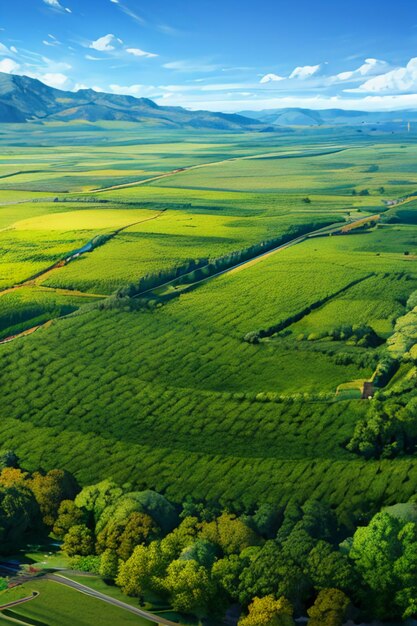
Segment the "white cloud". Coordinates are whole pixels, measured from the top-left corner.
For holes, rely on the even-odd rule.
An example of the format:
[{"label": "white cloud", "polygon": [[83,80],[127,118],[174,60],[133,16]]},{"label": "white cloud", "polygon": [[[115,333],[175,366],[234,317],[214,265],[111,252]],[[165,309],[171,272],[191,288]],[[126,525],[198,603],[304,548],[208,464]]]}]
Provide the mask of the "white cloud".
[{"label": "white cloud", "polygon": [[[202,91],[221,91],[241,89],[247,88],[249,84],[243,83],[219,83],[215,84],[210,84],[201,86],[200,89]],[[170,89],[172,92],[172,85]]]},{"label": "white cloud", "polygon": [[392,93],[404,93],[417,90],[417,57],[413,57],[405,67],[396,68],[385,73],[371,78],[366,81],[356,89],[350,91],[381,93],[385,92]]},{"label": "white cloud", "polygon": [[316,65],[309,65],[296,67],[292,72],[289,77],[291,79],[297,79],[304,80],[309,78],[317,73],[321,69],[321,65],[320,64]]},{"label": "white cloud", "polygon": [[378,111],[387,111],[417,108],[417,94],[369,96],[362,97],[324,96],[300,96],[292,95],[280,97],[266,97],[254,98],[244,97],[238,100],[233,93],[231,98],[226,94],[206,93],[202,95],[197,92],[193,95],[189,94],[173,93],[172,91],[166,93],[164,97],[156,96],[154,101],[165,104],[184,106],[192,110],[204,108],[205,110],[231,112],[238,112],[244,110],[259,110],[292,107],[309,108],[317,110],[333,108],[339,108],[349,110]]},{"label": "white cloud", "polygon": [[18,51],[17,50],[15,46],[11,46],[9,49],[5,44],[0,43],[0,56],[8,55],[12,54],[17,54]]},{"label": "white cloud", "polygon": [[284,80],[286,78],[273,73],[267,73],[269,74],[264,75],[259,82],[262,84],[272,82]]},{"label": "white cloud", "polygon": [[150,97],[153,95],[160,94],[160,89],[149,85],[135,84],[128,86],[123,86],[116,84],[111,84],[109,87],[112,93],[119,95],[128,95],[138,97]]},{"label": "white cloud", "polygon": [[87,54],[85,55],[85,59],[92,61],[105,61],[106,59],[102,57],[95,57],[91,55]]},{"label": "white cloud", "polygon": [[182,60],[178,61],[170,62],[164,64],[163,67],[167,69],[170,69],[182,72],[210,72],[215,71],[221,69],[220,66],[213,64],[209,62],[201,61],[203,62],[188,60]]},{"label": "white cloud", "polygon": [[138,23],[142,25],[146,25],[146,21],[139,15],[130,9],[127,5],[123,4],[120,0],[109,0],[113,3],[117,5],[120,10],[133,20]]},{"label": "white cloud", "polygon": [[367,58],[364,62],[360,67],[352,71],[348,71],[337,74],[335,78],[341,81],[347,81],[356,79],[360,79],[366,76],[371,76],[381,74],[386,72],[391,69],[390,65],[385,61],[373,58]]},{"label": "white cloud", "polygon": [[72,91],[76,92],[79,90],[84,90],[88,89],[88,86],[83,83],[76,83],[73,88]]},{"label": "white cloud", "polygon": [[60,4],[59,0],[43,0],[44,3],[53,9],[69,13],[73,12],[69,8],[65,7]]},{"label": "white cloud", "polygon": [[137,48],[126,48],[126,51],[130,54],[136,57],[149,58],[153,58],[158,56],[157,54],[145,51],[141,49]]},{"label": "white cloud", "polygon": [[44,83],[51,87],[59,89],[65,88],[65,87],[69,86],[70,80],[68,76],[62,73],[44,73],[46,74],[41,74],[34,76]]},{"label": "white cloud", "polygon": [[9,58],[6,58],[0,61],[0,72],[8,73],[9,74],[17,71],[20,67],[18,63],[17,63],[13,60]]},{"label": "white cloud", "polygon": [[107,52],[111,51],[115,49],[115,44],[119,44],[123,43],[121,39],[119,39],[113,34],[108,34],[103,36],[92,42],[88,47],[102,52]]},{"label": "white cloud", "polygon": [[53,35],[52,34],[48,34],[48,39],[43,40],[43,44],[47,46],[56,46],[61,45],[61,42]]}]

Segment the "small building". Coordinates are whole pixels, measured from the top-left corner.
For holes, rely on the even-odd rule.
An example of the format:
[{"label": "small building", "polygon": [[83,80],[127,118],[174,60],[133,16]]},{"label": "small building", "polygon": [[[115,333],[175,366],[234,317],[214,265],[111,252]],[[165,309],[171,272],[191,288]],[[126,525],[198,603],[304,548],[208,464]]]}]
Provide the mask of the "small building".
[{"label": "small building", "polygon": [[373,382],[367,381],[365,383],[364,381],[361,397],[361,399],[369,399],[373,398],[375,391],[375,390]]}]

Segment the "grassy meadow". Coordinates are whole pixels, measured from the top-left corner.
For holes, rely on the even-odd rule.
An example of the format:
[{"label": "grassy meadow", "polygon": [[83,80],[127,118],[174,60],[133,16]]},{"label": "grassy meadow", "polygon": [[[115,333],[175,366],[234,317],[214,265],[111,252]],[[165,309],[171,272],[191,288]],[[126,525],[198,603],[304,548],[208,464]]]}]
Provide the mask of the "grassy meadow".
[{"label": "grassy meadow", "polygon": [[[61,466],[71,470],[84,485],[105,477],[159,490],[178,502],[189,494],[250,507],[261,501],[286,503],[292,496],[325,498],[341,511],[359,505],[364,490],[377,506],[413,494],[417,488],[417,463],[413,457],[364,460],[345,448],[368,405],[355,389],[373,376],[386,354],[386,344],[417,285],[417,202],[406,198],[417,191],[417,149],[410,136],[324,129],[271,134],[193,133],[138,131],[134,124],[73,125],[71,134],[65,125],[35,126],[26,145],[12,124],[0,131],[0,339],[52,321],[32,334],[0,346],[0,379],[3,391],[0,401],[0,436],[4,446],[15,449],[28,468]],[[285,242],[333,224],[335,234],[307,237],[299,244],[277,250],[223,274],[179,289],[177,284],[141,297],[113,295],[151,275],[158,285],[190,262],[207,264],[265,241]],[[368,225],[344,235],[336,234],[337,228],[368,216],[381,216]],[[389,384],[399,385],[414,365],[407,363]],[[67,263],[59,263],[90,242],[92,246]],[[337,394],[342,386],[354,393]]]}]

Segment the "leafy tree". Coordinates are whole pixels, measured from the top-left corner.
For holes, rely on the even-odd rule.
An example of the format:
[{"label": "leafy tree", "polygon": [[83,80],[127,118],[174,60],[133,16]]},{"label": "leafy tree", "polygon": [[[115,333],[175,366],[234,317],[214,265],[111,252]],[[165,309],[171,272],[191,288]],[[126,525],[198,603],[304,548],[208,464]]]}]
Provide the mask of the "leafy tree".
[{"label": "leafy tree", "polygon": [[150,516],[162,530],[165,534],[174,528],[178,522],[178,518],[175,507],[163,496],[153,491],[149,490],[148,491],[127,493],[122,495],[102,511],[96,527],[99,533],[110,521],[121,521],[125,519],[133,512],[144,513]]},{"label": "leafy tree", "polygon": [[297,523],[302,520],[303,512],[301,506],[296,502],[290,501],[287,505],[284,512],[284,517],[283,522],[278,531],[277,536],[277,540],[280,542],[284,541],[289,535],[292,531]]},{"label": "leafy tree", "polygon": [[255,597],[249,608],[249,612],[247,616],[240,619],[237,626],[294,626],[293,612],[293,608],[286,598],[282,597],[277,601],[272,594],[261,598]]},{"label": "leafy tree", "polygon": [[77,555],[72,557],[70,561],[70,566],[72,569],[90,573],[99,574],[100,564],[100,557],[95,555],[87,555],[85,556]]},{"label": "leafy tree", "polygon": [[253,525],[255,532],[266,538],[273,538],[277,532],[282,518],[282,514],[279,508],[267,503],[265,503],[259,506],[252,518]]},{"label": "leafy tree", "polygon": [[80,508],[84,509],[89,512],[92,518],[94,525],[96,525],[104,510],[115,502],[123,493],[122,488],[115,483],[109,480],[106,480],[91,486],[84,487],[75,499],[75,504]]},{"label": "leafy tree", "polygon": [[190,517],[184,519],[179,526],[166,536],[160,543],[162,552],[168,562],[178,558],[184,549],[194,544],[197,539],[199,528],[198,518]]},{"label": "leafy tree", "polygon": [[78,491],[78,486],[73,476],[68,471],[56,469],[49,471],[46,475],[36,471],[28,482],[30,488],[34,494],[39,505],[44,523],[48,526],[53,526],[58,514],[60,503],[64,500],[73,500]]},{"label": "leafy tree", "polygon": [[84,524],[80,524],[71,527],[65,536],[62,546],[62,550],[69,556],[73,556],[77,555],[86,556],[90,555],[94,553],[94,539],[92,531]]},{"label": "leafy tree", "polygon": [[211,569],[215,561],[218,554],[218,547],[214,544],[204,539],[198,539],[195,543],[183,549],[180,556],[180,560],[193,560],[208,569]]},{"label": "leafy tree", "polygon": [[202,521],[211,521],[221,514],[221,510],[218,503],[209,501],[208,502],[196,500],[191,496],[188,496],[183,503],[183,509],[179,517],[183,519],[186,517],[195,517]]},{"label": "leafy tree", "polygon": [[282,550],[285,557],[292,560],[296,563],[304,563],[308,556],[308,555],[318,541],[310,535],[304,528],[302,524],[297,524],[286,540],[282,544]]},{"label": "leafy tree", "polygon": [[117,553],[113,550],[107,549],[101,554],[99,570],[99,573],[104,579],[113,581],[117,577],[119,565],[119,557]]},{"label": "leafy tree", "polygon": [[335,588],[345,591],[351,591],[356,585],[354,569],[351,561],[347,556],[336,550],[328,543],[324,541],[319,541],[310,552],[307,559],[307,568],[309,576],[313,584],[316,589]]},{"label": "leafy tree", "polygon": [[149,515],[141,513],[133,512],[124,521],[112,521],[97,535],[97,551],[100,553],[107,549],[115,551],[121,559],[126,560],[128,559],[137,545],[145,544],[158,533],[158,529],[154,521]]},{"label": "leafy tree", "polygon": [[308,500],[302,507],[303,514],[302,523],[303,528],[311,536],[318,539],[334,540],[337,535],[337,519],[334,513],[327,503],[316,500]]},{"label": "leafy tree", "polygon": [[274,594],[277,590],[281,575],[280,568],[284,561],[281,548],[276,542],[269,540],[260,548],[258,548],[256,554],[248,561],[246,566],[240,574],[239,597],[243,603],[247,603],[255,596],[261,597]]},{"label": "leafy tree", "polygon": [[0,485],[7,487],[11,487],[13,486],[18,487],[22,487],[24,486],[29,475],[25,472],[20,469],[13,467],[5,467],[0,474]]},{"label": "leafy tree", "polygon": [[367,594],[367,601],[375,615],[383,619],[387,618],[407,617],[414,614],[416,610],[417,586],[417,525],[412,522],[405,522],[386,513],[379,513],[371,521],[367,527],[359,527],[354,534],[350,555],[369,590]]},{"label": "leafy tree", "polygon": [[324,589],[319,593],[313,606],[307,612],[309,616],[308,626],[342,626],[345,620],[346,612],[350,603],[349,598],[341,591],[337,589]]},{"label": "leafy tree", "polygon": [[10,450],[6,450],[2,449],[4,450],[0,450],[0,470],[7,468],[18,468],[18,458],[14,452]]},{"label": "leafy tree", "polygon": [[164,575],[168,563],[161,550],[160,543],[155,541],[151,543],[148,547],[142,546],[137,546],[128,560],[120,565],[118,574],[116,580],[116,584],[121,587],[122,591],[128,595],[142,597],[146,591],[159,591],[161,588],[161,579]]},{"label": "leafy tree", "polygon": [[174,610],[189,613],[199,614],[206,612],[211,600],[215,594],[215,586],[211,580],[205,567],[199,565],[196,561],[190,560],[174,560],[170,564],[167,570],[167,574],[164,580],[164,585],[168,592]]},{"label": "leafy tree", "polygon": [[213,564],[212,573],[213,578],[216,582],[219,588],[223,590],[230,600],[238,600],[240,587],[240,578],[244,569],[248,564],[248,559],[234,554],[218,560]]},{"label": "leafy tree", "polygon": [[413,399],[404,406],[398,401],[373,402],[364,418],[357,423],[353,436],[347,446],[348,450],[359,453],[367,458],[376,457],[389,458],[403,452],[413,452],[417,439],[417,423],[415,418],[417,411],[417,399]]},{"label": "leafy tree", "polygon": [[252,529],[234,515],[226,513],[224,513],[212,522],[202,523],[201,528],[201,537],[208,540],[221,547],[225,554],[239,553],[247,547],[259,543],[259,538]]},{"label": "leafy tree", "polygon": [[73,500],[63,500],[59,506],[57,519],[55,521],[53,528],[54,535],[59,538],[63,538],[70,529],[73,526],[85,523],[86,519],[86,515],[84,511],[78,508]]},{"label": "leafy tree", "polygon": [[0,486],[0,550],[5,553],[9,553],[20,547],[24,540],[25,533],[36,525],[37,519],[39,515],[39,508],[33,495],[28,489],[15,487],[4,487]]},{"label": "leafy tree", "polygon": [[304,570],[304,563],[298,564],[274,541],[268,541],[250,555],[248,563],[240,575],[239,594],[239,601],[246,605],[255,596],[261,597],[273,594],[279,596],[283,595],[300,606],[308,596],[311,589],[311,583]]},{"label": "leafy tree", "polygon": [[398,535],[398,539],[401,544],[401,555],[394,565],[394,574],[399,581],[397,593],[395,599],[397,604],[402,612],[402,617],[405,619],[414,616],[417,612],[417,524],[410,522],[404,525]]}]

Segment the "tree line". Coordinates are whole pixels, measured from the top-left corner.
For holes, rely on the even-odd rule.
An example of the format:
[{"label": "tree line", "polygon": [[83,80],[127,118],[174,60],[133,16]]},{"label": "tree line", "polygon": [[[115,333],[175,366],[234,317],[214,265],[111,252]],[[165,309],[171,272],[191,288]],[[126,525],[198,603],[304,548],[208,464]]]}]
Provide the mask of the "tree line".
[{"label": "tree line", "polygon": [[0,554],[14,553],[35,533],[48,533],[61,543],[61,549],[71,559],[70,566],[75,569],[100,574],[109,585],[117,585],[126,594],[143,602],[155,596],[168,603],[177,612],[204,618],[209,615],[221,620],[231,604],[238,604],[241,612],[239,626],[294,626],[296,617],[308,615],[308,626],[341,626],[346,619],[404,619],[417,614],[417,496],[407,504],[390,507],[370,518],[364,509],[354,521],[338,518],[331,506],[318,500],[292,501],[285,506],[264,504],[245,512],[223,508],[217,502],[196,500],[190,497],[180,505],[173,504],[163,495],[152,490],[136,491],[108,480],[81,489],[72,475],[63,470],[29,472],[20,467],[16,455],[10,451],[1,451],[0,459]]}]

